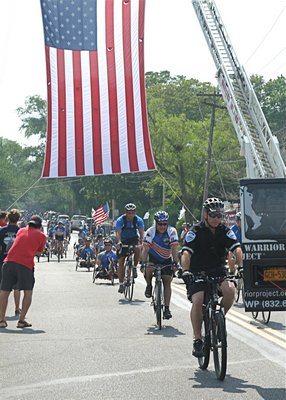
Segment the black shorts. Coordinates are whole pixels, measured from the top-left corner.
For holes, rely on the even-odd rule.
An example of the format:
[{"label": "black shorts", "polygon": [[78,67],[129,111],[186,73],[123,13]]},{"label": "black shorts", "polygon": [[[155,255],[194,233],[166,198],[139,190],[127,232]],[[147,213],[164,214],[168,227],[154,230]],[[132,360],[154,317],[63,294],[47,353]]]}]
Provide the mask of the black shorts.
[{"label": "black shorts", "polygon": [[35,282],[34,274],[34,270],[17,263],[13,262],[5,262],[2,267],[2,273],[1,290],[6,291],[11,291],[15,288],[19,290],[33,290]]},{"label": "black shorts", "polygon": [[161,273],[162,276],[166,275],[171,276],[173,276],[173,269],[171,263],[172,265],[172,259],[170,258],[162,262],[158,261],[157,259],[150,254],[149,255],[149,261],[151,264],[155,264],[168,265],[168,267],[162,268]]},{"label": "black shorts", "polygon": [[[136,238],[124,239],[121,241],[123,245],[133,245],[137,246],[139,242],[139,241],[138,237],[134,237]],[[128,248],[126,247],[122,247],[117,253],[118,258],[125,257],[126,257],[127,251],[128,253]]]},{"label": "black shorts", "polygon": [[[204,282],[193,282],[191,281],[188,285],[188,291],[187,289],[188,295],[189,300],[193,294],[194,295],[196,293],[203,291],[203,292],[206,290],[207,286],[208,285]],[[212,270],[211,272],[207,272],[208,275],[214,277],[222,277],[226,276],[227,270],[226,272],[226,268],[221,268],[214,272]],[[194,274],[196,274],[195,271]]]}]

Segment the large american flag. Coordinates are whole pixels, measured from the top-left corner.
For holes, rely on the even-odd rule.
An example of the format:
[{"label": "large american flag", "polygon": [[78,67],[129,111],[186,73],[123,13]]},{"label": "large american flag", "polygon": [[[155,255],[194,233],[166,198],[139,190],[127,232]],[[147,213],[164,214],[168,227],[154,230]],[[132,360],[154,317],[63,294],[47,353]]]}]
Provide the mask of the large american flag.
[{"label": "large american flag", "polygon": [[106,220],[109,218],[109,206],[107,202],[106,203],[102,205],[94,211],[92,217],[96,224],[97,225],[101,224]]},{"label": "large american flag", "polygon": [[148,128],[145,91],[144,64],[144,18],[145,0],[41,0],[46,54],[48,101],[48,123],[46,153],[42,177],[66,177],[124,173],[153,170],[155,167]]}]

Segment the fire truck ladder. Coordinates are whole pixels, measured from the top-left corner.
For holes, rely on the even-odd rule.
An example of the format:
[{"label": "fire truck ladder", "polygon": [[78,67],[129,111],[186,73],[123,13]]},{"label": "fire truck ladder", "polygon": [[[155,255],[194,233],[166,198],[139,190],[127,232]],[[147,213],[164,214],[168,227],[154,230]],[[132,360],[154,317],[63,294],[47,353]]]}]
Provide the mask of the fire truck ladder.
[{"label": "fire truck ladder", "polygon": [[258,100],[251,83],[246,74],[243,67],[240,65],[229,39],[214,1],[212,0],[192,0],[193,5],[208,45],[217,68],[217,77],[219,86],[226,104],[241,147],[241,154],[245,156],[247,177],[254,178],[286,177],[286,168],[280,153],[278,139],[272,134]]}]

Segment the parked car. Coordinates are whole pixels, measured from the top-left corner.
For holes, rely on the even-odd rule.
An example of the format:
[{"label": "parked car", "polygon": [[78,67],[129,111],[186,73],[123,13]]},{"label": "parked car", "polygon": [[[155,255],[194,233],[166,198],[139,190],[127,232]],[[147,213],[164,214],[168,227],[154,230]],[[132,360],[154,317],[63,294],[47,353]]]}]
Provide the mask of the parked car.
[{"label": "parked car", "polygon": [[60,221],[65,222],[70,221],[70,217],[69,215],[61,214],[57,216],[57,223]]},{"label": "parked car", "polygon": [[73,215],[71,219],[71,233],[74,230],[79,230],[81,226],[86,220],[87,217],[84,215]]}]

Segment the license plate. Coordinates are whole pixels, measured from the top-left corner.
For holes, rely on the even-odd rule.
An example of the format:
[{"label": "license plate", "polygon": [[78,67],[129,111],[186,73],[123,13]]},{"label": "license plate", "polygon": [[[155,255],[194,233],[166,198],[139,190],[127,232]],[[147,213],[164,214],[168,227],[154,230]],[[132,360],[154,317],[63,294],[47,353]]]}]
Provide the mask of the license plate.
[{"label": "license plate", "polygon": [[286,280],[286,268],[272,268],[270,269],[265,269],[264,272],[264,281],[282,281]]}]

